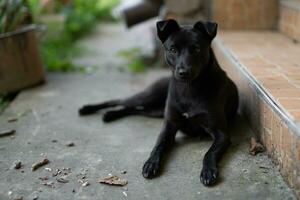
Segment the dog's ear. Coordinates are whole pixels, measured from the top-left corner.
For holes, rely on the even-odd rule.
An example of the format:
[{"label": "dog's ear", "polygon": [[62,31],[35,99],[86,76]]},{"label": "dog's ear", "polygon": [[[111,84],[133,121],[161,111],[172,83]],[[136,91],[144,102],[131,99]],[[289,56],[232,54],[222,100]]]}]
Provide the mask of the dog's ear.
[{"label": "dog's ear", "polygon": [[169,20],[158,21],[156,24],[157,30],[157,34],[162,43],[164,43],[169,36],[173,33],[179,30],[180,28],[177,22],[173,19],[169,19]]},{"label": "dog's ear", "polygon": [[212,41],[215,37],[217,33],[218,24],[214,22],[206,21],[208,22],[199,21],[195,23],[193,28],[196,30],[201,31],[203,33]]}]

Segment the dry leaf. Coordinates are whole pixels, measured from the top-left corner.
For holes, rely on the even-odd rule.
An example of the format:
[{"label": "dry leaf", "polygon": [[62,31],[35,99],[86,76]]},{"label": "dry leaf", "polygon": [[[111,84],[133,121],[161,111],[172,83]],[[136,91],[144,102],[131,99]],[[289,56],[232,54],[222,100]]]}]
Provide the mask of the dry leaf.
[{"label": "dry leaf", "polygon": [[99,183],[107,184],[111,185],[122,186],[126,185],[128,182],[127,180],[119,178],[119,177],[114,175],[110,175],[104,178],[99,180]]},{"label": "dry leaf", "polygon": [[251,141],[250,146],[249,153],[254,156],[258,153],[266,151],[265,150],[265,149],[262,144],[257,141],[254,137],[251,137]]}]

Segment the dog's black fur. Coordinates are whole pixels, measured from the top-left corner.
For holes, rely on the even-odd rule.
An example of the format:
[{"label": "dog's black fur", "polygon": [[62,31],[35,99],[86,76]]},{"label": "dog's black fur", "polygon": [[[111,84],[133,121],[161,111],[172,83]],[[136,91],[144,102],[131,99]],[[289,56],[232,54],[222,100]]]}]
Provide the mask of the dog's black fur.
[{"label": "dog's black fur", "polygon": [[80,115],[85,115],[94,113],[105,108],[117,106],[122,106],[122,108],[104,113],[103,120],[106,122],[112,121],[128,115],[141,115],[153,117],[164,117],[164,124],[155,146],[151,153],[149,158],[143,166],[142,173],[145,178],[152,178],[158,175],[160,171],[163,158],[167,151],[174,141],[176,133],[179,130],[189,135],[194,135],[209,134],[213,139],[213,143],[204,157],[203,162],[203,166],[200,177],[201,182],[205,185],[212,185],[216,180],[218,176],[218,171],[217,164],[230,143],[230,138],[227,132],[228,125],[232,122],[236,114],[238,106],[238,93],[235,84],[229,79],[224,71],[220,68],[211,48],[211,43],[217,32],[217,24],[212,22],[204,22],[200,21],[192,26],[179,26],[175,20],[167,20],[157,22],[157,33],[165,49],[165,55],[167,63],[171,66],[172,72],[172,76],[161,79],[154,83],[143,91],[127,99],[114,100],[95,105],[86,105],[79,110]]}]

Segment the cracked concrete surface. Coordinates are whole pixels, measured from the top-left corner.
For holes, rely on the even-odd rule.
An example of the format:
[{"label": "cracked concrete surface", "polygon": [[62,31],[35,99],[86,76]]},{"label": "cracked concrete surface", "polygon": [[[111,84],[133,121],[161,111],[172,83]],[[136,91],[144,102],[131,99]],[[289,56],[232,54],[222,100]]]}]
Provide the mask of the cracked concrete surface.
[{"label": "cracked concrete surface", "polygon": [[[125,65],[125,61],[115,55],[118,50],[138,45],[149,45],[150,37],[145,31],[146,27],[141,26],[127,32],[118,24],[100,24],[90,36],[78,43],[91,52],[81,58],[77,58],[75,62],[86,65],[97,65],[98,69],[90,74],[74,73],[49,73],[47,77],[47,83],[41,86],[24,91],[16,98],[0,117],[0,129],[16,129],[15,138],[5,137],[0,138],[0,200],[11,199],[17,195],[21,195],[26,200],[38,195],[39,199],[54,200],[76,199],[80,200],[89,199],[109,200],[126,199],[153,199],[157,200],[174,199],[227,199],[233,200],[247,199],[266,200],[296,199],[291,189],[287,187],[277,170],[265,154],[254,156],[249,155],[248,151],[250,138],[253,133],[240,116],[232,130],[232,144],[220,165],[220,173],[221,181],[215,187],[204,187],[200,182],[199,177],[203,157],[212,142],[209,138],[202,139],[185,137],[179,133],[176,139],[176,146],[170,154],[164,167],[162,175],[157,178],[150,180],[144,179],[141,174],[141,169],[153,146],[162,124],[162,120],[142,117],[130,117],[105,125],[101,120],[101,113],[86,117],[79,117],[76,110],[85,103],[97,102],[130,95],[142,89],[154,80],[169,72],[159,69],[151,70],[141,74],[133,74],[127,71],[122,71],[118,68]],[[128,184],[123,187],[110,186],[97,183],[98,179],[110,173],[119,176],[128,180]],[[46,168],[55,169],[70,168],[71,172],[66,178],[69,183],[59,183]],[[30,165],[46,156],[51,162],[32,173]],[[86,187],[82,187],[78,181],[85,173],[90,185]],[[24,166],[19,170],[12,169],[14,160],[21,160]],[[6,119],[16,116],[19,121],[8,123]],[[54,188],[41,184],[53,181]],[[70,147],[65,145],[72,141],[76,146]],[[40,180],[39,177],[48,177],[50,180]],[[126,170],[126,174],[121,173]]]}]

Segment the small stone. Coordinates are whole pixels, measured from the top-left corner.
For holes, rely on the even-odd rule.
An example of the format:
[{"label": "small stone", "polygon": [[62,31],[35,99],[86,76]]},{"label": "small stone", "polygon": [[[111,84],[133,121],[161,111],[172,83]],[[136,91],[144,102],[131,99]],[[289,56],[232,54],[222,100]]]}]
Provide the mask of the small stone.
[{"label": "small stone", "polygon": [[14,160],[13,167],[13,168],[18,170],[19,169],[22,167],[22,162],[20,160],[16,160],[15,162]]},{"label": "small stone", "polygon": [[47,168],[46,166],[45,170],[51,172],[53,170],[51,168]]},{"label": "small stone", "polygon": [[54,139],[50,141],[53,143],[57,143],[59,141],[55,139]]},{"label": "small stone", "polygon": [[72,147],[76,145],[72,142],[70,142],[65,145],[68,147]]},{"label": "small stone", "polygon": [[82,186],[83,187],[89,186],[91,184],[87,181],[83,183]]},{"label": "small stone", "polygon": [[121,171],[121,174],[126,174],[127,172],[128,171],[125,170]]}]

